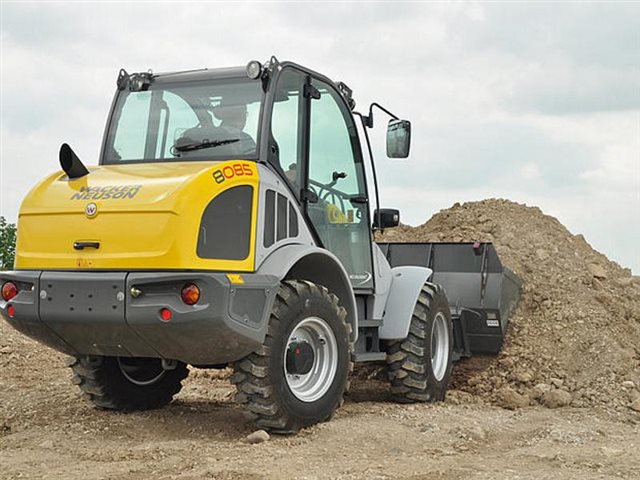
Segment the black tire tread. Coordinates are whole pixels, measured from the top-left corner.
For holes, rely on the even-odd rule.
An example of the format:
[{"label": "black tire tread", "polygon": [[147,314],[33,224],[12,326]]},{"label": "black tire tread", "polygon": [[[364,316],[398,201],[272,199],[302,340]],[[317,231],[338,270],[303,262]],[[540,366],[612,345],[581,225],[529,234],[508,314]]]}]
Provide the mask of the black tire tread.
[{"label": "black tire tread", "polygon": [[[236,386],[236,402],[240,403],[248,412],[248,417],[259,427],[275,433],[296,433],[302,426],[294,419],[289,417],[285,411],[279,406],[278,400],[271,387],[272,383],[269,377],[269,361],[271,354],[271,348],[280,329],[280,319],[285,311],[291,308],[292,304],[304,294],[321,296],[331,304],[349,336],[351,332],[351,326],[346,320],[346,310],[339,304],[338,297],[323,286],[304,280],[287,280],[282,282],[281,287],[276,297],[270,318],[266,336],[263,345],[255,351],[234,365],[235,372],[230,381]],[[334,407],[327,417],[320,421],[329,421],[335,412],[344,402],[344,395],[350,386],[348,378],[346,386],[339,396]],[[353,363],[350,356],[353,351],[353,343],[349,341],[349,361],[348,372],[353,371]]]},{"label": "black tire tread", "polygon": [[421,289],[412,317],[408,336],[403,340],[389,343],[387,353],[388,374],[391,385],[391,394],[392,400],[399,403],[432,402],[444,400],[446,389],[436,394],[429,391],[425,373],[425,369],[431,360],[425,356],[425,349],[422,345],[427,337],[427,315],[431,308],[436,296],[443,295],[443,288],[439,285],[427,282]]},{"label": "black tire tread", "polygon": [[137,390],[135,395],[123,395],[114,387],[113,380],[104,367],[105,358],[101,357],[71,357],[68,365],[73,371],[72,383],[78,386],[89,400],[99,409],[125,411],[148,410],[160,408],[171,402],[173,398],[182,388],[182,380],[188,376],[188,370],[185,364],[179,362],[175,369],[167,372],[166,387],[159,392],[156,388],[153,393],[145,395],[143,390]]}]

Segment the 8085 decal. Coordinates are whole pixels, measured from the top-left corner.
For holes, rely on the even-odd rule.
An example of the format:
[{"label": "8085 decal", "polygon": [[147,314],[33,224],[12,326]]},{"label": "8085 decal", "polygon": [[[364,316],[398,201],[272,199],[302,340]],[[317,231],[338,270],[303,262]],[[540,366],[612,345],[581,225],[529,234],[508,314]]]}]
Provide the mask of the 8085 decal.
[{"label": "8085 decal", "polygon": [[223,183],[226,180],[231,179],[235,177],[245,176],[250,177],[254,175],[253,170],[250,164],[237,162],[239,163],[234,163],[213,171],[212,174],[214,181],[219,184]]}]

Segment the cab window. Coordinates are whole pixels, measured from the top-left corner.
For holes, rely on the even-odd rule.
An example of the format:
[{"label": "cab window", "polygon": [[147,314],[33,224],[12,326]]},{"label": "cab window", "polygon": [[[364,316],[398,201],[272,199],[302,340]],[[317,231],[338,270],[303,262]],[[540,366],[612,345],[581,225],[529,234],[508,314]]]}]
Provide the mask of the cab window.
[{"label": "cab window", "polygon": [[371,241],[363,166],[357,145],[357,133],[350,113],[333,87],[317,80],[312,80],[312,86],[316,88],[321,98],[311,100],[310,123],[310,139],[308,185],[310,190],[317,195],[317,201],[307,203],[307,212],[325,247],[339,257],[348,272],[354,287],[369,288],[373,286],[371,262]]},{"label": "cab window", "polygon": [[137,92],[125,91],[119,92],[109,126],[103,163],[159,161],[168,160],[221,160],[242,158],[257,159],[257,148],[259,123],[263,94],[260,82],[247,79],[230,79],[218,80],[212,79],[207,81],[152,84],[149,90]]},{"label": "cab window", "polygon": [[303,86],[306,76],[300,72],[292,69],[285,69],[279,78],[276,90],[271,121],[271,133],[276,145],[278,153],[278,166],[282,171],[286,179],[290,184],[294,192],[298,194],[302,185],[301,178],[301,164],[303,156],[301,139],[303,135],[301,113],[303,102],[302,96]]}]

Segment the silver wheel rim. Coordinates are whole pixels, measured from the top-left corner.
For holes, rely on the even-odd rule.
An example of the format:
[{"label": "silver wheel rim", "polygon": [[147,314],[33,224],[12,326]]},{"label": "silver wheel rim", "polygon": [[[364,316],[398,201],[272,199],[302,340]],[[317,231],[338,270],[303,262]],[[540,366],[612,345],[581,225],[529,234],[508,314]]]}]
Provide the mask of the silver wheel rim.
[{"label": "silver wheel rim", "polygon": [[131,358],[124,358],[118,357],[117,362],[121,372],[128,381],[139,386],[147,386],[155,383],[161,379],[164,375],[165,371],[160,360],[157,360],[157,366],[155,363],[154,359],[147,359],[143,360]]},{"label": "silver wheel rim", "polygon": [[[308,317],[297,324],[288,338],[283,357],[285,378],[288,386],[293,395],[300,400],[307,403],[313,402],[321,398],[331,386],[337,371],[338,359],[338,349],[334,333],[329,326],[323,319],[316,317]],[[286,355],[292,342],[307,342],[311,347],[314,354],[313,366],[307,374],[292,374],[287,371]]]},{"label": "silver wheel rim", "polygon": [[448,367],[449,345],[449,337],[446,318],[443,313],[438,312],[434,319],[431,332],[431,362],[433,374],[437,381],[441,381],[444,377]]}]

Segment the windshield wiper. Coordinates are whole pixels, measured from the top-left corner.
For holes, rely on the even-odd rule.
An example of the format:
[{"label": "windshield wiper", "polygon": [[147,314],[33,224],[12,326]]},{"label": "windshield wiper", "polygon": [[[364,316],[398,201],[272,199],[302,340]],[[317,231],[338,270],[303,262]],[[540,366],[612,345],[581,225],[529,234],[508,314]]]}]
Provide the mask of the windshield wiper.
[{"label": "windshield wiper", "polygon": [[213,141],[205,140],[201,142],[193,143],[178,145],[174,145],[173,149],[178,152],[185,152],[199,150],[203,149],[212,148],[237,142],[241,141],[238,137],[233,139],[215,140]]}]

